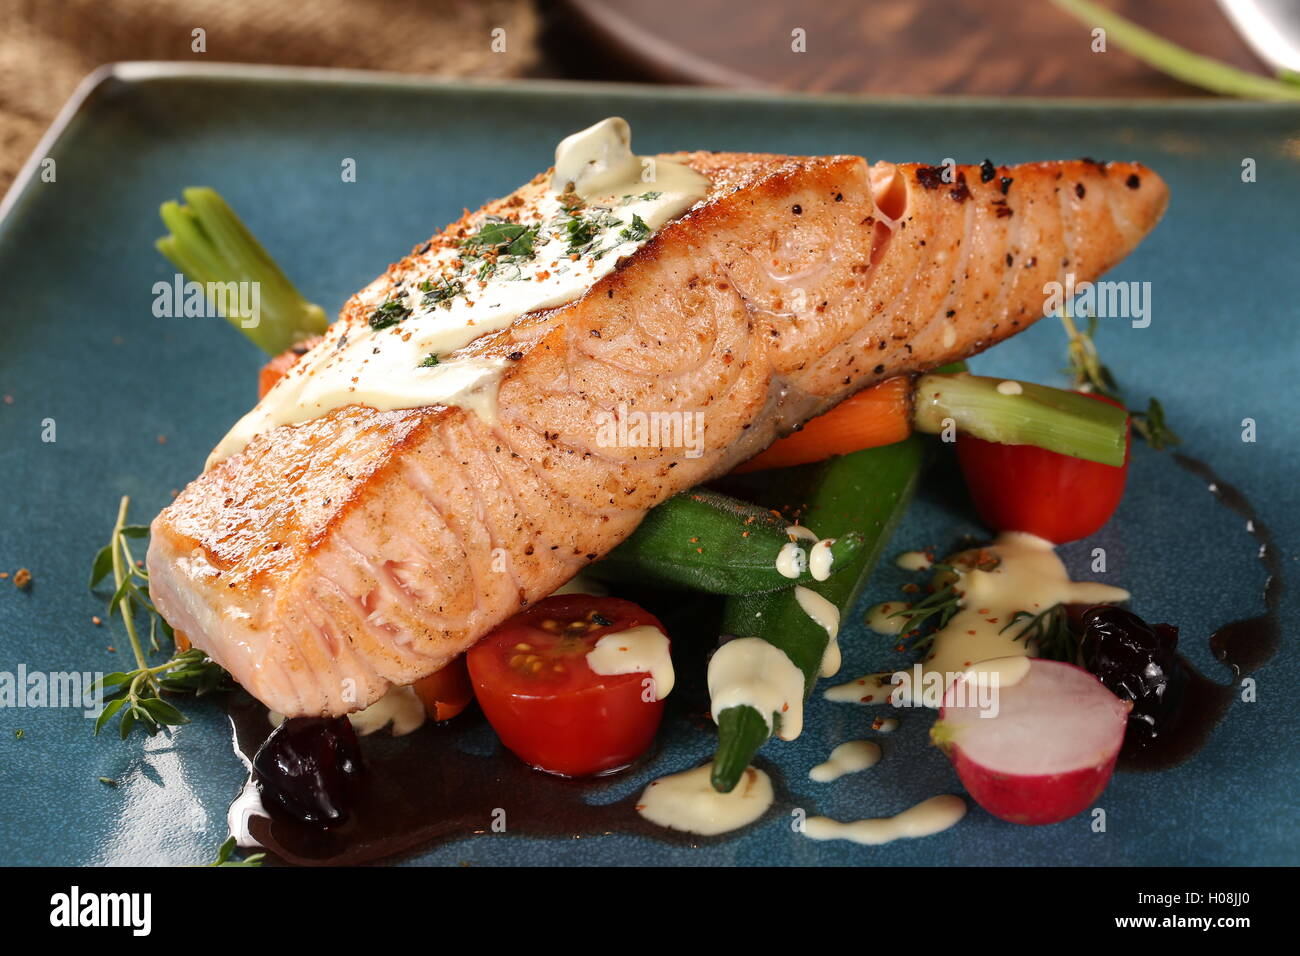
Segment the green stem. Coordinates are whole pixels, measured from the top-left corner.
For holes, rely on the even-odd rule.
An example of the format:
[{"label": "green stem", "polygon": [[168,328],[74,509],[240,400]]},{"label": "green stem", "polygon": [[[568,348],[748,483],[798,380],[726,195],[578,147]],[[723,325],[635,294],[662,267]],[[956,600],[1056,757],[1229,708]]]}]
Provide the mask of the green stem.
[{"label": "green stem", "polygon": [[[760,502],[770,507],[793,506],[800,509],[800,520],[819,534],[835,538],[856,533],[863,536],[865,544],[851,561],[826,580],[804,585],[830,602],[844,619],[858,597],[909,503],[921,469],[927,443],[914,437],[893,445],[868,449],[815,464],[744,476],[740,481],[762,481]],[[792,587],[779,591],[731,596],[725,603],[721,632],[741,637],[757,637],[780,649],[805,676],[805,699],[818,678],[829,640],[828,632],[805,612]],[[732,789],[769,735],[768,725],[754,708],[741,705],[716,713],[719,739],[711,776],[713,787],[723,793]]]},{"label": "green stem", "polygon": [[717,792],[729,793],[735,787],[758,750],[769,737],[768,725],[761,714],[753,707],[743,705],[722,710],[717,719],[719,740],[711,772],[711,784]]},{"label": "green stem", "polygon": [[1125,461],[1127,413],[1124,409],[1072,392],[1029,383],[965,374],[929,374],[918,378],[915,395],[914,426],[917,431],[940,435],[950,427],[981,439],[1006,444],[1029,444],[1054,452],[1118,467]]},{"label": "green stem", "polygon": [[[123,539],[122,530],[126,523],[130,497],[124,495],[120,501],[119,510],[112,535],[113,546],[112,551],[113,570],[116,589],[120,589],[129,572],[125,566],[126,561],[121,543]],[[123,620],[138,668],[147,671],[148,665],[135,626],[130,594],[126,593],[118,602],[118,610]],[[148,679],[152,682],[153,678],[151,674]]]},{"label": "green stem", "polygon": [[170,200],[161,206],[160,215],[170,233],[155,242],[156,248],[190,280],[204,285],[210,301],[217,305],[209,284],[254,283],[258,297],[257,315],[240,306],[240,296],[233,302],[226,296],[225,318],[268,354],[276,355],[300,341],[325,331],[328,321],[322,308],[306,300],[220,195],[208,187],[189,187],[182,192],[187,206]]},{"label": "green stem", "polygon": [[1052,0],[1056,5],[1091,27],[1100,27],[1106,31],[1107,40],[1141,61],[1184,82],[1221,94],[1268,100],[1300,100],[1300,88],[1293,83],[1280,81],[1241,70],[1211,58],[1194,53],[1147,30],[1090,0]]}]

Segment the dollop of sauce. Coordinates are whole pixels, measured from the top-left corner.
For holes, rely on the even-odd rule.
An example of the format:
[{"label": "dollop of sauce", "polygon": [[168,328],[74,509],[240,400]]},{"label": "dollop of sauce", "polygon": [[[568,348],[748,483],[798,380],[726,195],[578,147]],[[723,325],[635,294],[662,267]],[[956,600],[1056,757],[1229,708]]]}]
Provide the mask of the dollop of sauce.
[{"label": "dollop of sauce", "polygon": [[813,767],[808,775],[813,782],[831,782],[847,774],[858,772],[871,768],[881,759],[882,753],[880,746],[874,742],[862,740],[852,740],[841,744],[834,748],[826,761]]},{"label": "dollop of sauce", "polygon": [[783,545],[779,551],[775,563],[775,568],[783,576],[790,579],[798,579],[807,568],[807,554],[801,546],[793,541]]},{"label": "dollop of sauce", "polygon": [[919,571],[928,569],[932,566],[933,560],[927,552],[919,550],[913,550],[900,553],[895,560],[895,565],[901,569],[911,571]]},{"label": "dollop of sauce", "polygon": [[828,635],[828,641],[820,667],[820,677],[830,677],[837,673],[841,665],[841,654],[838,642],[838,635],[840,624],[840,614],[838,608],[821,594],[801,586],[795,586],[794,591],[797,603],[813,622],[824,628]]},{"label": "dollop of sauce", "polygon": [[[930,652],[921,663],[923,674],[936,674],[945,682],[981,663],[997,659],[1036,656],[1034,642],[1019,638],[1027,620],[1014,618],[1020,612],[1036,615],[1060,604],[1099,604],[1126,601],[1131,595],[1124,589],[1095,582],[1073,582],[1050,541],[1024,532],[1003,532],[989,546],[955,555],[942,562],[956,569],[958,590],[962,591],[958,609],[945,626],[934,633]],[[868,675],[825,691],[825,699],[841,702],[882,703],[891,699],[887,675]],[[895,601],[873,607],[867,614],[867,624],[878,633],[897,634],[905,625],[905,618],[890,616],[902,606]],[[1013,666],[999,660],[1002,671]]]},{"label": "dollop of sauce", "polygon": [[441,238],[402,275],[380,278],[361,294],[361,301],[373,312],[367,323],[338,323],[228,433],[207,460],[209,468],[242,450],[254,437],[280,426],[318,418],[339,407],[358,403],[383,411],[439,405],[467,407],[492,425],[496,420],[496,388],[508,357],[454,355],[480,337],[506,328],[524,314],[573,302],[662,228],[707,195],[710,180],[684,165],[631,153],[629,124],[616,116],[566,138],[557,148],[554,176],[521,188],[509,218],[483,217],[465,239]]},{"label": "dollop of sauce", "polygon": [[[1058,604],[1087,604],[1114,603],[1128,600],[1130,592],[1107,584],[1072,581],[1050,541],[1024,532],[1002,532],[988,548],[955,556],[945,562],[959,569],[958,587],[963,593],[957,613],[935,635],[931,652],[923,662],[923,669],[952,675],[968,670],[972,665],[997,658],[1031,655],[1037,653],[1029,641],[1018,639],[1023,624],[1012,619],[1020,611],[1036,615]],[[990,570],[983,570],[983,556],[990,555],[998,562]]]},{"label": "dollop of sauce", "polygon": [[823,581],[830,577],[833,563],[833,555],[831,548],[834,543],[834,539],[823,539],[814,544],[809,552],[808,565],[811,576],[817,581]]},{"label": "dollop of sauce", "polygon": [[866,819],[849,822],[842,822],[820,816],[808,818],[804,823],[803,835],[818,841],[838,839],[846,840],[862,845],[880,845],[900,839],[930,836],[950,828],[963,818],[967,809],[965,801],[954,795],[940,795],[926,800],[892,817]]},{"label": "dollop of sauce", "polygon": [[640,815],[651,822],[671,829],[707,836],[712,836],[736,830],[760,819],[772,805],[774,796],[771,780],[763,770],[749,766],[736,786],[730,793],[719,793],[711,784],[712,763],[697,768],[660,778],[650,783],[643,792],[636,808]]},{"label": "dollop of sauce", "polygon": [[711,710],[714,719],[725,710],[737,706],[749,706],[760,712],[771,731],[774,713],[781,717],[777,734],[782,740],[793,740],[801,734],[803,722],[804,675],[782,650],[759,638],[734,638],[722,645],[710,660],[707,673]]},{"label": "dollop of sauce", "polygon": [[906,623],[906,619],[897,613],[905,608],[905,603],[897,601],[880,603],[869,608],[865,619],[868,626],[874,632],[884,635],[896,635],[902,632]]},{"label": "dollop of sauce", "polygon": [[603,635],[586,657],[587,664],[594,673],[604,676],[638,673],[648,673],[654,685],[656,701],[668,696],[676,683],[668,638],[660,629],[651,625],[642,625],[621,631]]}]

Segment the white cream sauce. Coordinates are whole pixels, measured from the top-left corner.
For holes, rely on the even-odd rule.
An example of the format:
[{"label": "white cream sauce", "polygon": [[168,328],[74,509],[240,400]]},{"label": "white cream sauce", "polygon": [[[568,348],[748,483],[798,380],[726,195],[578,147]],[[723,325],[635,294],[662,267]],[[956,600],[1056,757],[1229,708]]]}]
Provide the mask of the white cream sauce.
[{"label": "white cream sauce", "polygon": [[[1116,603],[1130,598],[1126,590],[1101,583],[1072,581],[1050,541],[1022,532],[1004,532],[989,546],[949,557],[944,563],[960,569],[958,587],[963,593],[958,610],[945,627],[936,632],[930,653],[922,662],[922,673],[945,683],[985,661],[1036,655],[1034,643],[1016,639],[1029,620],[1012,621],[1019,610],[1036,615],[1058,604]],[[824,691],[825,700],[878,705],[887,702],[895,688],[886,681],[883,687],[874,673]],[[869,609],[866,620],[871,629],[883,634],[898,634],[904,629],[905,618],[890,616],[905,605],[901,602],[887,602]],[[1015,675],[1015,664],[997,660],[1003,685]],[[997,566],[984,571],[977,566],[981,556],[997,558]],[[906,681],[900,689],[900,699],[910,696]]]},{"label": "white cream sauce", "polygon": [[[496,225],[537,229],[530,242],[496,261],[487,274],[480,272],[487,261],[470,253],[506,247],[441,243],[405,275],[377,280],[361,297],[368,309],[379,310],[387,304],[409,312],[389,327],[376,329],[369,323],[331,326],[323,342],[306,354],[226,436],[208,458],[207,468],[242,450],[254,436],[281,426],[318,418],[341,406],[354,404],[389,410],[448,404],[470,409],[492,425],[496,420],[495,390],[508,358],[453,355],[476,339],[505,328],[525,313],[571,303],[666,224],[706,196],[710,181],[685,165],[633,155],[627,122],[612,117],[563,140],[556,151],[555,173],[549,184],[521,189],[522,205],[510,212],[518,221]],[[577,214],[596,230],[594,241],[573,258],[568,224],[573,217],[563,206],[562,192],[570,181],[586,206]]]},{"label": "white cream sauce", "polygon": [[866,623],[871,630],[882,635],[896,635],[901,633],[905,627],[906,621],[905,617],[895,615],[907,607],[906,602],[898,601],[880,603],[869,608],[866,617]]},{"label": "white cream sauce", "polygon": [[880,845],[899,839],[930,836],[952,827],[964,817],[967,808],[964,799],[953,795],[942,795],[931,798],[892,817],[867,819],[850,822],[840,822],[824,817],[811,817],[804,822],[804,835],[818,841],[838,839],[847,840],[862,845]]},{"label": "white cream sauce", "polygon": [[705,836],[713,836],[741,828],[761,818],[771,806],[774,798],[770,777],[760,769],[749,766],[731,793],[720,793],[713,788],[710,779],[712,767],[711,763],[691,770],[667,776],[651,782],[642,794],[636,809],[648,821],[664,827]]},{"label": "white cream sauce", "polygon": [[733,639],[722,645],[714,654],[709,663],[707,677],[712,715],[716,721],[721,712],[732,707],[746,705],[759,711],[771,731],[774,713],[781,715],[777,736],[784,740],[793,740],[801,734],[803,721],[804,676],[784,652],[761,638],[744,637]]},{"label": "white cream sauce", "polygon": [[902,570],[917,571],[925,570],[932,566],[933,560],[927,552],[919,550],[913,550],[900,553],[895,560],[895,565]]},{"label": "white cream sauce", "polygon": [[877,673],[862,676],[844,684],[832,686],[823,692],[823,698],[831,702],[873,705],[889,703],[895,687],[891,682],[889,673]]},{"label": "white cream sauce", "polygon": [[820,668],[820,677],[830,677],[837,673],[841,665],[841,653],[838,642],[838,633],[840,625],[840,614],[838,608],[821,594],[801,586],[795,586],[794,593],[797,601],[803,611],[817,624],[825,629],[828,635],[828,642]]},{"label": "white cream sauce", "polygon": [[638,673],[649,674],[655,689],[656,700],[663,700],[672,690],[675,683],[675,674],[670,654],[669,640],[661,630],[651,625],[642,625],[602,636],[586,656],[587,664],[594,673],[604,676]]},{"label": "white cream sauce", "polygon": [[871,768],[881,759],[882,752],[880,746],[874,742],[862,740],[853,740],[838,745],[830,754],[828,760],[812,768],[808,777],[815,782],[831,782],[847,774],[858,772]]},{"label": "white cream sauce", "polygon": [[834,543],[834,539],[823,539],[814,544],[809,552],[808,563],[809,572],[815,581],[823,581],[830,577],[833,563],[833,555],[831,548]]},{"label": "white cream sauce", "polygon": [[876,717],[872,724],[872,729],[878,733],[887,734],[896,731],[899,725],[899,719],[891,717]]},{"label": "white cream sauce", "polygon": [[[959,589],[964,592],[959,609],[946,626],[936,633],[931,652],[922,663],[925,671],[956,675],[981,662],[1001,658],[1037,654],[1030,641],[1016,639],[1028,620],[1011,621],[1019,610],[1036,615],[1058,604],[1113,603],[1129,599],[1128,591],[1102,583],[1072,581],[1051,542],[1027,533],[1005,532],[983,551],[998,558],[997,566],[988,571],[973,567],[960,571]],[[944,562],[962,568],[963,560],[979,552],[967,552]]]},{"label": "white cream sauce", "polygon": [[790,579],[796,579],[807,570],[807,554],[801,546],[794,542],[790,542],[783,545],[779,551],[775,563],[775,568],[783,576]]}]

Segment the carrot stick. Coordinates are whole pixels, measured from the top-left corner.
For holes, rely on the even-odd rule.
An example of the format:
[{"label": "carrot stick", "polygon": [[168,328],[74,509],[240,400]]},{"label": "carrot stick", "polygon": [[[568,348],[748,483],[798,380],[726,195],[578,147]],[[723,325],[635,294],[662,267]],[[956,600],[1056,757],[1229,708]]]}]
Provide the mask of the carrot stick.
[{"label": "carrot stick", "polygon": [[911,434],[911,408],[912,380],[898,375],[853,395],[822,415],[812,419],[799,430],[777,441],[763,452],[733,470],[733,474],[800,465],[868,448],[892,444],[905,439]]}]

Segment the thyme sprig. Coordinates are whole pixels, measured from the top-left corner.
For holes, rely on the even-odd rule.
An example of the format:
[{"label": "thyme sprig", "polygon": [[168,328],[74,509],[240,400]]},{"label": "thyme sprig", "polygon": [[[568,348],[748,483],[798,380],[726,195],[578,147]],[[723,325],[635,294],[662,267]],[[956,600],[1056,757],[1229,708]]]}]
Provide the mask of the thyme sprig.
[{"label": "thyme sprig", "polygon": [[[1095,341],[1097,316],[1089,316],[1085,330],[1080,330],[1068,310],[1062,309],[1059,316],[1069,339],[1067,350],[1069,364],[1066,371],[1075,387],[1123,402],[1121,390],[1115,377],[1101,359]],[[1154,397],[1150,397],[1146,411],[1128,410],[1133,430],[1153,448],[1159,450],[1180,444],[1182,439],[1167,425],[1162,404]]]},{"label": "thyme sprig", "polygon": [[179,651],[162,664],[150,664],[137,625],[138,615],[144,613],[149,621],[149,650],[160,651],[158,635],[163,634],[175,646],[175,633],[155,608],[150,596],[148,572],[136,562],[130,542],[148,535],[148,526],[127,524],[129,497],[122,497],[110,541],[95,556],[88,585],[92,590],[111,574],[115,588],[106,608],[109,617],[116,613],[122,618],[136,666],[132,671],[108,673],[94,685],[110,698],[95,723],[96,735],[116,715],[120,714],[119,733],[124,740],[137,725],[153,736],[163,727],[189,723],[189,719],[160,695],[164,693],[190,693],[198,696],[224,686],[227,674],[198,649]]},{"label": "thyme sprig", "polygon": [[1066,371],[1075,387],[1119,400],[1119,387],[1112,373],[1101,361],[1095,342],[1097,319],[1095,315],[1088,317],[1086,331],[1080,331],[1068,310],[1061,309],[1060,318],[1068,337],[1067,353],[1069,364]]},{"label": "thyme sprig", "polygon": [[1040,657],[1070,663],[1078,663],[1079,645],[1070,628],[1068,614],[1064,605],[1058,603],[1036,614],[1025,610],[1017,611],[999,632],[1004,633],[1018,623],[1026,622],[1014,637],[1014,641],[1036,642]]},{"label": "thyme sprig", "polygon": [[[912,640],[911,648],[918,652],[926,651],[933,642],[936,633],[947,625],[960,608],[964,592],[957,586],[961,580],[959,568],[946,564],[934,564],[931,569],[946,573],[944,584],[919,601],[908,604],[889,614],[887,618],[902,618],[902,641]],[[921,637],[921,629],[933,621],[934,625],[928,633]]]}]

